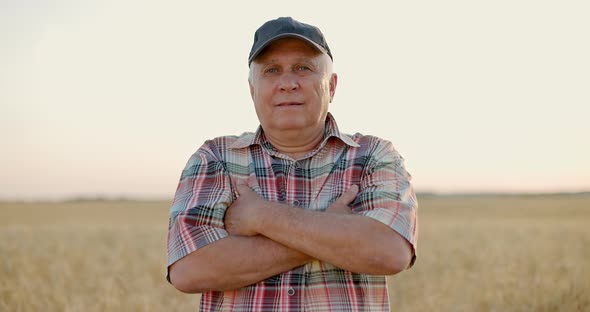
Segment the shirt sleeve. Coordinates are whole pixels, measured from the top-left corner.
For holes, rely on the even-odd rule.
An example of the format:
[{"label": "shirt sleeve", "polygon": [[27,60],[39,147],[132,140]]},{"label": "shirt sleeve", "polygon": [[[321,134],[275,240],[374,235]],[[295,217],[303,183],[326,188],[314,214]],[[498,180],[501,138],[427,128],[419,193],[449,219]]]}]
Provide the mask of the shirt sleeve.
[{"label": "shirt sleeve", "polygon": [[415,193],[410,182],[412,176],[405,170],[403,158],[393,147],[390,142],[380,140],[368,159],[368,163],[361,179],[360,192],[353,206],[353,210],[357,214],[369,217],[383,223],[400,234],[412,245],[413,255],[410,265],[414,264],[416,258],[417,236],[418,225],[417,220],[417,211],[418,205]]},{"label": "shirt sleeve", "polygon": [[170,211],[169,226],[167,245],[167,269],[170,265],[189,254],[228,235],[224,227],[224,213],[233,200],[233,195],[230,180],[222,163],[216,156],[210,142],[204,145],[190,158],[182,172],[181,176]]}]

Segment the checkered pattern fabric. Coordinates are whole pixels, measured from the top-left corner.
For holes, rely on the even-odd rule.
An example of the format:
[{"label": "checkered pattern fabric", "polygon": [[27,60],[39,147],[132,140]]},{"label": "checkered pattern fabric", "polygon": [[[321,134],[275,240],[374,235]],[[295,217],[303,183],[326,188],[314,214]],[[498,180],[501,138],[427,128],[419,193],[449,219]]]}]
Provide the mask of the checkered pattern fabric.
[{"label": "checkered pattern fabric", "polygon": [[[226,136],[207,141],[189,160],[181,176],[170,214],[168,241],[168,266],[192,252],[229,235],[224,228],[224,211],[236,197],[235,186],[239,182],[247,181],[248,185],[266,200],[285,203],[305,209],[323,211],[353,184],[359,185],[360,192],[351,206],[354,213],[378,220],[403,236],[411,243],[415,252],[417,235],[417,201],[410,183],[410,176],[404,168],[403,159],[388,141],[372,136],[357,134],[351,136],[340,132],[333,117],[329,114],[327,118],[324,139],[320,145],[301,159],[295,160],[278,152],[265,137],[261,127],[254,133],[245,133],[240,136]],[[225,292],[211,291],[202,294],[200,311],[389,311],[388,291],[385,277],[345,271],[325,262],[315,261],[245,287]]]}]

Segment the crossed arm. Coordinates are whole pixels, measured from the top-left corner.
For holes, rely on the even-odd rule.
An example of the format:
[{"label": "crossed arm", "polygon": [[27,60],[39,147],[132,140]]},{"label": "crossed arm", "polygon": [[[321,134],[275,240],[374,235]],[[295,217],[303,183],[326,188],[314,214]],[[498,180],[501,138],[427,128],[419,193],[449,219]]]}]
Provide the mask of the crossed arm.
[{"label": "crossed arm", "polygon": [[317,259],[327,262],[348,271],[370,274],[391,275],[406,269],[412,257],[412,248],[409,242],[395,231],[380,222],[364,216],[351,214],[348,206],[355,198],[359,190],[355,185],[346,192],[324,212],[308,211],[283,204],[266,201],[245,185],[237,185],[239,196],[226,211],[225,226],[229,236],[206,246],[186,256],[170,266],[170,278],[173,285],[183,292],[194,293],[215,290],[230,290],[251,284]]}]

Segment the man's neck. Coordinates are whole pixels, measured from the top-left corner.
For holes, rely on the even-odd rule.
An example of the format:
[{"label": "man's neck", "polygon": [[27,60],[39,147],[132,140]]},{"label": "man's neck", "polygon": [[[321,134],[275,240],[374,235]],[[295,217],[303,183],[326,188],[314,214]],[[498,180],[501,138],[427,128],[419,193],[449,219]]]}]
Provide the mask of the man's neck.
[{"label": "man's neck", "polygon": [[325,125],[320,128],[303,131],[299,130],[295,131],[289,130],[277,132],[265,132],[266,137],[276,150],[294,159],[299,159],[317,147],[322,141],[324,137]]}]

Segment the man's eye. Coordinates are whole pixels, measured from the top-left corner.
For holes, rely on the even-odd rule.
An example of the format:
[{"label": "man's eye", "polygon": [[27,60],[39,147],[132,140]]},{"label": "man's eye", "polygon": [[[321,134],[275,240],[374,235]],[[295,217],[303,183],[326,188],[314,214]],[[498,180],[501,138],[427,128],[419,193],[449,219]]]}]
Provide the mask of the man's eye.
[{"label": "man's eye", "polygon": [[273,67],[266,69],[265,72],[268,73],[274,73],[278,72],[278,68],[274,67]]},{"label": "man's eye", "polygon": [[307,71],[311,70],[309,67],[305,66],[298,66],[297,69],[299,71]]}]

